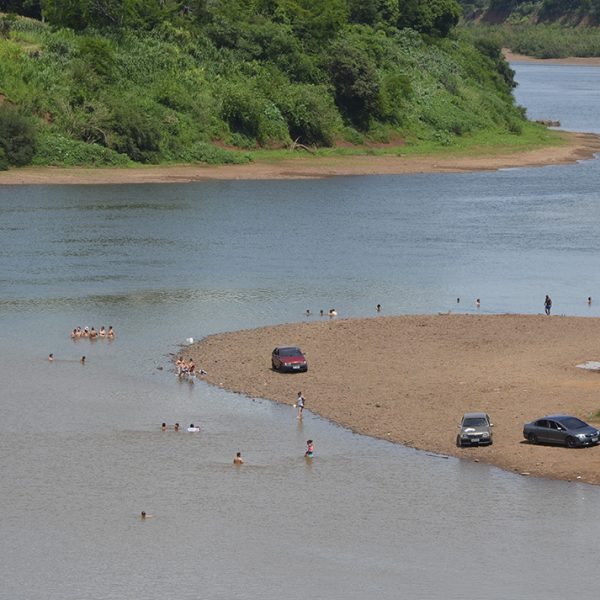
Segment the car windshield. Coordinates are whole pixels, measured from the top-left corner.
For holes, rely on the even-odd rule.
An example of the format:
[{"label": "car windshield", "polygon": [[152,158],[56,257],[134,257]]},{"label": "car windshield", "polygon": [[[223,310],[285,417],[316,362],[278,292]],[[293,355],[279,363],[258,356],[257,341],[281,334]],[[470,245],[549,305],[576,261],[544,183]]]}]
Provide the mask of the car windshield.
[{"label": "car windshield", "polygon": [[302,354],[299,348],[291,347],[293,348],[280,348],[279,355],[284,357],[301,356]]},{"label": "car windshield", "polygon": [[465,418],[463,421],[463,427],[477,427],[486,426],[488,425],[487,420],[483,417],[472,417],[470,418]]},{"label": "car windshield", "polygon": [[587,427],[588,425],[584,422],[577,418],[573,417],[568,417],[559,421],[565,428],[569,430],[573,430]]}]

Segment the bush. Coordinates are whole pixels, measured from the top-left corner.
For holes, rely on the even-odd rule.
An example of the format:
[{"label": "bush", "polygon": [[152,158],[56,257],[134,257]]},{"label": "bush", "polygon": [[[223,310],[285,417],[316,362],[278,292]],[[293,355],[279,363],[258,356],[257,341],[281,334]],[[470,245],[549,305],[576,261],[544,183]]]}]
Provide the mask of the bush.
[{"label": "bush", "polygon": [[247,81],[238,81],[223,87],[221,116],[228,124],[232,132],[254,139],[263,145],[276,143],[289,142],[289,136],[286,123],[278,107],[266,98]]},{"label": "bush", "polygon": [[9,164],[17,166],[23,166],[30,163],[35,151],[36,145],[36,134],[35,129],[31,121],[23,115],[14,107],[5,102],[4,104],[0,105],[0,148],[4,152],[5,159]]},{"label": "bush", "polygon": [[287,123],[289,134],[291,138],[305,144],[321,146],[331,146],[334,141],[336,132],[341,129],[342,123],[331,96],[325,86],[298,85],[288,87],[283,89],[280,97],[276,101]]},{"label": "bush", "polygon": [[32,162],[37,165],[64,166],[125,166],[129,164],[129,157],[97,144],[91,144],[70,139],[58,133],[52,132],[45,132],[40,138],[36,153]]},{"label": "bush", "polygon": [[8,159],[5,152],[3,148],[0,147],[0,171],[9,169],[9,164]]}]

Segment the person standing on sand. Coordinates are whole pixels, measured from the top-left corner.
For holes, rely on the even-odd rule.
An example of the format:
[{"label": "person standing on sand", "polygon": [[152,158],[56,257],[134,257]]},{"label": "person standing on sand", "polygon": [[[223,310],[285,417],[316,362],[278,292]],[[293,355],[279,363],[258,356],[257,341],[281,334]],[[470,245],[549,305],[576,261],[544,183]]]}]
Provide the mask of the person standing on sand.
[{"label": "person standing on sand", "polygon": [[545,296],[544,306],[545,314],[549,316],[551,312],[552,302],[552,301],[549,295]]},{"label": "person standing on sand", "polygon": [[297,417],[298,419],[302,419],[304,406],[305,404],[305,400],[303,396],[301,391],[299,391],[297,395],[296,403],[295,406],[297,406],[298,412]]}]

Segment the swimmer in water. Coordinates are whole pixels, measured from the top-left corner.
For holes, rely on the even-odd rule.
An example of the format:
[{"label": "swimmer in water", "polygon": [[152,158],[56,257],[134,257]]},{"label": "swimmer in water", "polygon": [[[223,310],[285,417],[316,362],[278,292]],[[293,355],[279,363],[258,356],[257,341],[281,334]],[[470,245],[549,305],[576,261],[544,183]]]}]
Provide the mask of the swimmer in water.
[{"label": "swimmer in water", "polygon": [[311,314],[309,309],[306,309],[305,314],[306,317],[309,317],[310,315]]},{"label": "swimmer in water", "polygon": [[336,317],[337,315],[337,311],[333,308],[329,310],[329,317]]},{"label": "swimmer in water", "polygon": [[53,353],[50,353],[48,356],[48,361],[52,362],[54,359]]},{"label": "swimmer in water", "polygon": [[167,430],[167,426],[166,423],[163,422],[161,425],[161,429],[162,431],[166,431]]},{"label": "swimmer in water", "polygon": [[149,518],[153,518],[153,515],[149,514],[148,514],[144,511],[142,511],[140,516],[142,520],[145,520]]},{"label": "swimmer in water", "polygon": [[320,316],[323,317],[324,315],[324,311],[322,308],[320,311]]},{"label": "swimmer in water", "polygon": [[113,339],[115,335],[114,331],[112,326],[109,326],[107,334],[107,336],[109,339]]},{"label": "swimmer in water", "polygon": [[180,426],[178,422],[176,422],[174,426],[174,431],[178,432],[180,430]]},{"label": "swimmer in water", "polygon": [[200,428],[192,423],[191,423],[187,430],[189,432],[199,432],[200,430]]},{"label": "swimmer in water", "polygon": [[475,302],[475,306],[478,308],[479,308],[481,303],[479,298],[477,298]]},{"label": "swimmer in water", "polygon": [[233,464],[238,465],[244,464],[244,462],[241,456],[241,452],[237,452],[236,455],[233,460]]},{"label": "swimmer in water", "polygon": [[592,298],[590,295],[587,300],[588,305],[591,305],[592,303]]},{"label": "swimmer in water", "polygon": [[85,356],[82,356],[80,360],[80,362],[83,366],[85,364],[86,358]]},{"label": "swimmer in water", "polygon": [[310,458],[312,458],[314,453],[314,448],[313,441],[309,439],[308,441],[307,439],[307,449],[305,453],[305,457]]}]

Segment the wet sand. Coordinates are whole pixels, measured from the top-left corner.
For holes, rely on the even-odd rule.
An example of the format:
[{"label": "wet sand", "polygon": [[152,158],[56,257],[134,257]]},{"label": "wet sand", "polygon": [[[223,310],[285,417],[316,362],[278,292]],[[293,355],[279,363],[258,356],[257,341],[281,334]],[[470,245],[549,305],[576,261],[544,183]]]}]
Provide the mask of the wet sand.
[{"label": "wet sand", "polygon": [[[600,447],[577,449],[531,445],[522,440],[523,423],[549,414],[566,413],[588,420],[600,409],[600,373],[581,370],[574,366],[589,360],[600,360],[600,319],[536,315],[499,315],[489,316],[449,314],[428,316],[406,316],[332,320],[313,317],[306,322],[214,335],[183,350],[209,373],[204,378],[219,387],[292,405],[300,389],[307,400],[305,408],[360,433],[438,453],[489,463],[517,473],[600,484]],[[467,411],[488,411],[494,423],[494,444],[490,447],[457,449],[455,442],[460,418]],[[270,368],[270,350],[281,344],[301,346],[310,363],[308,373],[279,374]]]},{"label": "wet sand", "polygon": [[27,167],[0,172],[0,185],[107,184],[177,183],[210,180],[259,180],[321,178],[335,176],[406,174],[415,173],[491,171],[503,168],[539,166],[570,163],[591,158],[600,151],[600,137],[594,134],[562,132],[565,141],[562,145],[518,152],[498,152],[492,155],[489,148],[482,148],[480,155],[474,155],[477,149],[472,149],[472,155],[417,155],[397,156],[393,155],[373,156],[369,155],[318,157],[299,155],[277,161],[263,161],[241,165],[224,165],[214,166],[198,165],[148,166],[132,168],[85,168]]}]

